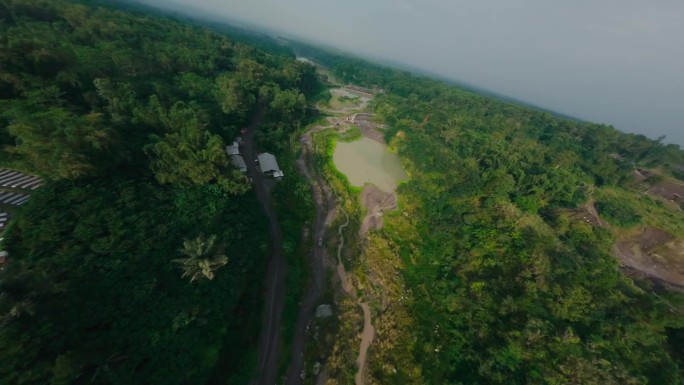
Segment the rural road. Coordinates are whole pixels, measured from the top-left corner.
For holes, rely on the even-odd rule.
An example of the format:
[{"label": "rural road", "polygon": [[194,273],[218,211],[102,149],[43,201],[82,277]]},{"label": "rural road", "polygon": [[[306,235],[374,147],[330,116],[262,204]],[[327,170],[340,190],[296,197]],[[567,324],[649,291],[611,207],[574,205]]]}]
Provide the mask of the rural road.
[{"label": "rural road", "polygon": [[274,180],[264,178],[255,163],[256,155],[254,144],[254,135],[264,115],[264,110],[260,109],[257,113],[244,136],[240,149],[246,163],[249,175],[253,180],[258,201],[262,206],[269,221],[269,231],[271,242],[271,253],[265,281],[265,300],[259,348],[259,358],[257,376],[254,382],[255,385],[275,385],[277,375],[280,338],[280,329],[284,299],[286,271],[287,269],[286,262],[283,258],[282,245],[282,233],[274,209],[271,193],[275,184]]}]

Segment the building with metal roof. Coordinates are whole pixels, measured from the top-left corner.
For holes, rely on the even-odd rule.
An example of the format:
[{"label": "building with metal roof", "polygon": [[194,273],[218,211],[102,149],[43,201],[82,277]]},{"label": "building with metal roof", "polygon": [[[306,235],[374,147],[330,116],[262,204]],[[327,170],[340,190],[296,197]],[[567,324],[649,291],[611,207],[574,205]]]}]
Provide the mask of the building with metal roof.
[{"label": "building with metal roof", "polygon": [[258,160],[260,169],[263,175],[271,175],[276,178],[280,178],[284,176],[283,172],[282,172],[277,163],[275,156],[269,153],[263,153],[258,155]]},{"label": "building with metal roof", "polygon": [[232,155],[234,156],[230,156],[230,160],[233,166],[238,169],[242,172],[247,172],[247,167],[245,162],[242,156],[240,155]]},{"label": "building with metal roof", "polygon": [[238,155],[240,155],[239,148],[239,143],[237,142],[233,142],[233,144],[228,146],[226,146],[226,151],[229,156]]}]

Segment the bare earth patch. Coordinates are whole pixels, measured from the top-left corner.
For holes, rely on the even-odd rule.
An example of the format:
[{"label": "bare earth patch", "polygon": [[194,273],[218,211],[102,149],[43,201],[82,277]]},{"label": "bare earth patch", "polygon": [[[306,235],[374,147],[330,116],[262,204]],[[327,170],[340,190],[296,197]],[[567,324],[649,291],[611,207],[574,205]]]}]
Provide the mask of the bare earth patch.
[{"label": "bare earth patch", "polygon": [[351,113],[365,109],[370,99],[369,95],[361,93],[345,88],[336,88],[330,90],[332,97],[330,104],[330,109],[326,109],[328,113]]},{"label": "bare earth patch", "polygon": [[652,184],[649,183],[647,178],[660,175],[649,170],[642,169],[634,171],[634,181],[646,187],[645,193],[654,196],[659,197],[674,204],[673,207],[679,210],[679,204],[684,202],[684,183],[669,177],[665,177],[661,176],[661,179]]},{"label": "bare earth patch", "polygon": [[578,208],[574,212],[570,217],[571,219],[585,222],[593,226],[608,227],[607,223],[601,219],[597,209],[596,208],[595,202],[592,198],[587,204]]},{"label": "bare earth patch", "polygon": [[372,123],[364,124],[358,126],[362,134],[367,137],[382,144],[387,144],[384,138],[384,134],[376,128],[379,125]]},{"label": "bare earth patch", "polygon": [[360,227],[359,233],[361,238],[365,237],[365,236],[370,229],[379,229],[383,227],[383,217],[384,211],[396,209],[396,197],[394,193],[388,193],[381,190],[377,187],[371,184],[366,184],[363,189],[360,197],[362,205],[366,208],[368,213],[364,218]]},{"label": "bare earth patch", "polygon": [[615,254],[624,266],[641,272],[649,277],[658,279],[675,286],[684,287],[684,240],[678,239],[666,232],[652,227],[646,227],[635,234],[619,241],[615,247]]}]

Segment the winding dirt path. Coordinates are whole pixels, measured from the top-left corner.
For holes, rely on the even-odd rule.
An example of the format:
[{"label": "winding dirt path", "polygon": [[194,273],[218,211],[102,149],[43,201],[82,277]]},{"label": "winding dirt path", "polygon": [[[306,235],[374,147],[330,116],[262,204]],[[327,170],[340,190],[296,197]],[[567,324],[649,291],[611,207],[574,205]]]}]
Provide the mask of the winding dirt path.
[{"label": "winding dirt path", "polygon": [[[372,324],[372,318],[370,308],[366,302],[362,302],[359,298],[357,302],[362,309],[364,317],[364,326],[361,335],[361,343],[358,357],[356,361],[357,371],[355,377],[355,385],[363,385],[363,377],[367,359],[367,351],[373,341],[375,330]],[[345,215],[346,221],[338,227],[338,232],[340,239],[337,250],[337,257],[338,261],[337,270],[338,276],[346,293],[356,298],[353,288],[347,277],[346,270],[342,262],[341,255],[344,245],[344,238],[343,231],[349,224],[349,215],[342,207],[342,199],[331,184],[330,187],[340,205],[340,211]]]},{"label": "winding dirt path", "polygon": [[355,376],[355,384],[359,385],[363,384],[363,376],[365,371],[367,356],[367,351],[373,341],[375,330],[371,322],[371,314],[370,309],[367,303],[360,303],[364,314],[364,327],[361,336],[362,338],[359,355],[356,361],[357,368],[357,372]]}]

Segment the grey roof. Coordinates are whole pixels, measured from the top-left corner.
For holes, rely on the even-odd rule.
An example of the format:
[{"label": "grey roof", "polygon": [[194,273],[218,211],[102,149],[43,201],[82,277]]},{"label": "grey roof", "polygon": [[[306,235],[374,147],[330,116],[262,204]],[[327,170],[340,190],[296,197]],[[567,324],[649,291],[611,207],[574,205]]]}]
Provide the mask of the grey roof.
[{"label": "grey roof", "polygon": [[262,173],[274,172],[281,171],[277,163],[275,156],[269,153],[263,153],[258,155],[258,159],[260,168]]},{"label": "grey roof", "polygon": [[246,164],[242,156],[238,155],[232,155],[234,156],[230,156],[230,160],[234,167],[238,169],[243,172],[246,172],[247,170]]},{"label": "grey roof", "polygon": [[233,144],[229,146],[226,146],[226,151],[229,156],[238,155],[240,154],[239,150],[239,146],[237,142],[233,142]]}]

